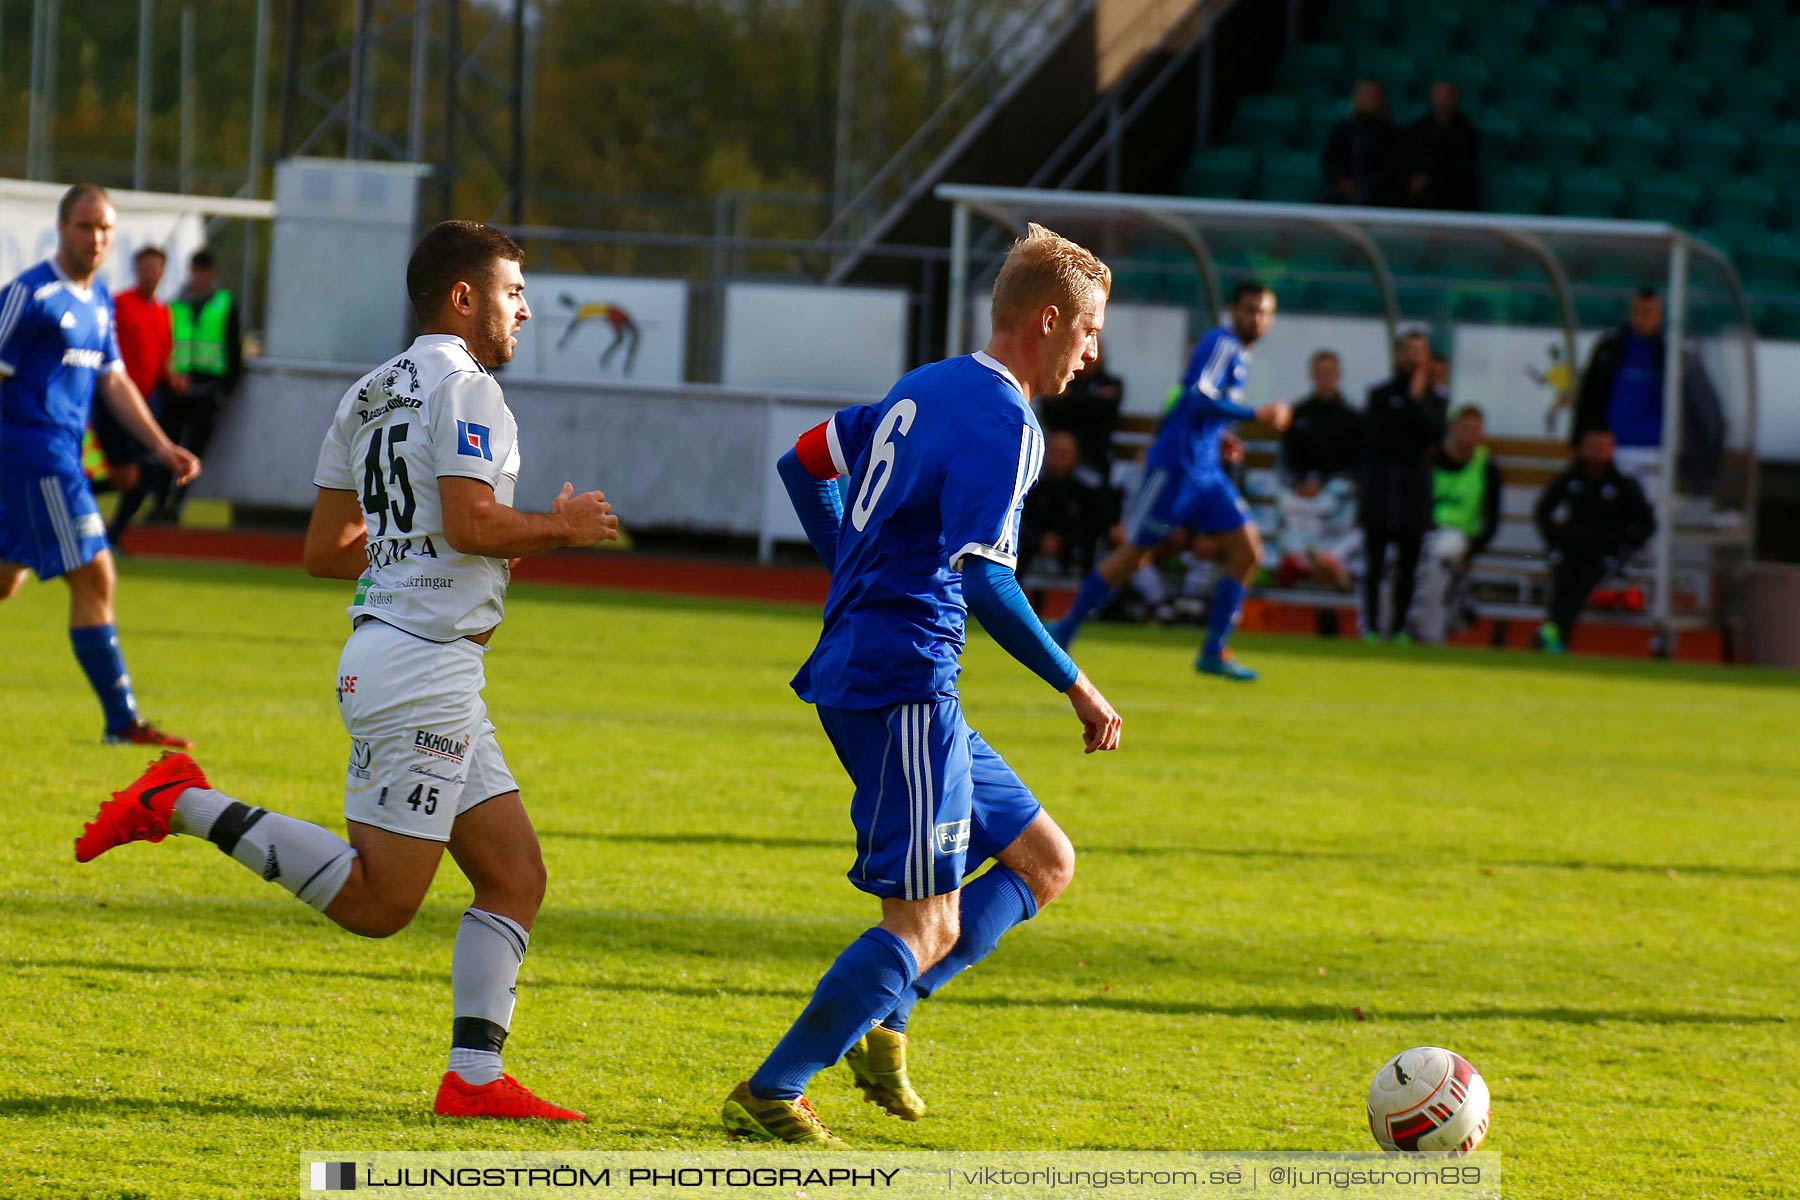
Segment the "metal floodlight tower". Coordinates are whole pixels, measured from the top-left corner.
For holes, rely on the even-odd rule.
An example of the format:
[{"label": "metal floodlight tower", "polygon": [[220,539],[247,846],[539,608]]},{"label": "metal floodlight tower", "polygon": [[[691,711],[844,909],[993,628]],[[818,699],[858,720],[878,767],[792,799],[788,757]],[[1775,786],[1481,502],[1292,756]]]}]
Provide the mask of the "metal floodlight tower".
[{"label": "metal floodlight tower", "polygon": [[295,0],[289,17],[277,157],[341,153],[345,158],[421,162],[434,168],[441,212],[451,215],[456,180],[474,167],[489,169],[506,187],[492,214],[515,225],[524,223],[528,43],[537,22],[528,0],[475,3],[462,0],[355,0],[348,42],[305,0]]}]

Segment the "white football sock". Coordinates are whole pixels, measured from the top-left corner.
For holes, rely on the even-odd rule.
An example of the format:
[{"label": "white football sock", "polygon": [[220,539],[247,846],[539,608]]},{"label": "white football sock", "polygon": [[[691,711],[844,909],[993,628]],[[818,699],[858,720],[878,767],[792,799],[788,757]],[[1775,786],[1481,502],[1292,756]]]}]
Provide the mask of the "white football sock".
[{"label": "white football sock", "polygon": [[501,1053],[514,1011],[516,979],[529,943],[529,933],[513,919],[471,906],[463,915],[455,939],[452,964],[453,1013],[453,1042],[448,1067],[470,1084],[481,1085],[499,1079],[503,1073]]},{"label": "white football sock", "polygon": [[346,842],[322,827],[245,804],[213,789],[189,788],[175,801],[182,832],[211,840],[235,860],[270,881],[276,882],[307,904],[322,912],[332,903],[346,881],[358,853]]}]

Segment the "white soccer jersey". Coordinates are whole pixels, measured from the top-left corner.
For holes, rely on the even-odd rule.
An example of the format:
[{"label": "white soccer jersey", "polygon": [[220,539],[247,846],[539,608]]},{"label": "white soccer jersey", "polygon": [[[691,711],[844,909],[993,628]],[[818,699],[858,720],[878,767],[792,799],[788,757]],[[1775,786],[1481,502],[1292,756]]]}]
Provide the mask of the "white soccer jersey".
[{"label": "white soccer jersey", "polygon": [[508,569],[505,560],[458,553],[444,538],[439,476],[469,477],[489,483],[500,503],[511,505],[519,467],[516,424],[497,383],[454,335],[422,335],[403,353],[362,378],[344,395],[326,435],[315,474],[316,486],[356,492],[366,520],[368,566],[358,584],[350,616],[369,615],[423,638],[445,642],[489,630],[501,622]]}]

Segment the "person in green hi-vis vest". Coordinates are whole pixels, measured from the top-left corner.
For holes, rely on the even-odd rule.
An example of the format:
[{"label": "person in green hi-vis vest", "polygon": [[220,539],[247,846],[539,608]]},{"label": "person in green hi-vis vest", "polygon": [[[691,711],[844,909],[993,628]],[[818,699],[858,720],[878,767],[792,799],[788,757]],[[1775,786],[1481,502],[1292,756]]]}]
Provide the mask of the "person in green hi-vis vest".
[{"label": "person in green hi-vis vest", "polygon": [[[175,442],[198,456],[203,455],[212,438],[219,413],[228,402],[242,375],[242,346],[238,309],[232,293],[217,286],[215,261],[210,251],[202,247],[191,256],[188,283],[170,308],[174,348],[170,364],[171,391],[163,421]],[[148,518],[151,522],[176,522],[187,491],[163,475],[159,480],[157,505]]]},{"label": "person in green hi-vis vest", "polygon": [[1416,634],[1423,643],[1443,643],[1451,625],[1452,596],[1470,563],[1490,544],[1498,530],[1504,484],[1485,439],[1484,411],[1472,404],[1459,408],[1433,458],[1434,528],[1426,537],[1416,611]]}]

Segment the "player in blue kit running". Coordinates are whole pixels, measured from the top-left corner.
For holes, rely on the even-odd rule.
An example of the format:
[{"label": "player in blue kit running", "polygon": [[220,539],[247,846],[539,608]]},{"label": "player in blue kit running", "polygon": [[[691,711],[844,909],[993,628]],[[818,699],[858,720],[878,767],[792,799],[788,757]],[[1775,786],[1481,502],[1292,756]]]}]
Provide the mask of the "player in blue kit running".
[{"label": "player in blue kit running", "polygon": [[[964,722],[955,685],[969,612],[1003,648],[1071,699],[1089,753],[1118,747],[1121,718],[1039,624],[1014,579],[1020,514],[1043,461],[1043,436],[1028,404],[1032,394],[1058,395],[1081,365],[1094,361],[1111,277],[1105,265],[1083,248],[1034,224],[1002,265],[992,299],[994,336],[984,352],[927,365],[904,376],[880,404],[848,407],[802,437],[778,466],[811,542],[833,572],[821,638],[792,685],[812,705],[854,785],[850,814],[857,833],[851,884],[881,900],[883,918],[838,956],[798,1019],[760,1068],[727,1097],[721,1117],[730,1134],[795,1143],[840,1146],[803,1095],[814,1074],[844,1058],[869,1099],[907,1120],[925,1111],[905,1075],[905,1028],[913,1006],[994,949],[1001,936],[1058,895],[1072,878],[1074,854],[1068,839],[1003,759]],[[996,864],[965,884],[965,872],[990,858]],[[848,475],[848,512],[833,480]]]},{"label": "player in blue kit running", "polygon": [[1164,416],[1146,459],[1143,477],[1125,517],[1126,540],[1097,565],[1079,589],[1068,612],[1051,630],[1058,645],[1068,646],[1084,621],[1145,565],[1180,548],[1179,533],[1212,535],[1222,543],[1227,561],[1208,610],[1208,632],[1195,666],[1199,672],[1238,681],[1254,680],[1257,673],[1233,660],[1225,646],[1262,557],[1261,539],[1246,504],[1220,462],[1220,439],[1233,422],[1256,419],[1281,431],[1291,421],[1291,406],[1277,403],[1253,410],[1241,402],[1251,356],[1247,350],[1272,326],[1276,305],[1274,292],[1258,282],[1245,282],[1234,289],[1229,321],[1208,332],[1196,345],[1182,378],[1179,392]]},{"label": "player in blue kit running", "polygon": [[81,465],[82,441],[95,395],[180,483],[199,474],[199,459],[167,438],[123,368],[114,327],[112,298],[96,276],[113,240],[116,213],[103,188],[80,183],[63,194],[58,207],[56,255],[19,275],[0,294],[0,601],[16,594],[29,570],[45,581],[62,576],[70,588],[70,635],[73,651],[104,711],[106,742],[186,748],[190,742],[164,733],[140,718],[113,624],[114,567],[104,526]]}]

